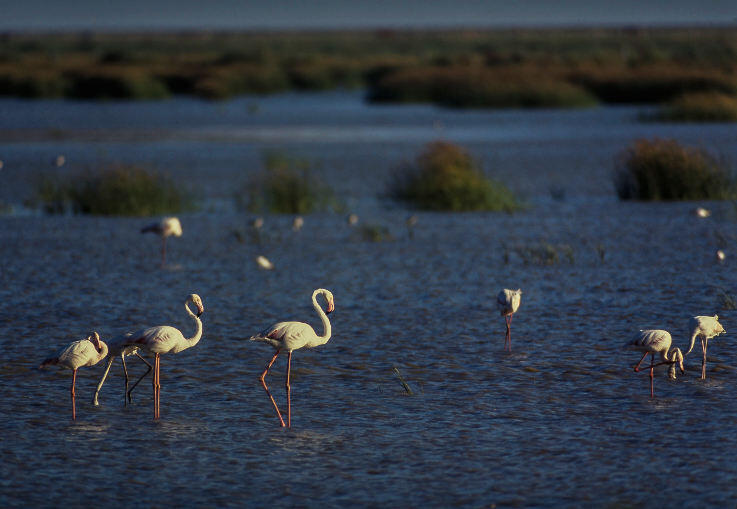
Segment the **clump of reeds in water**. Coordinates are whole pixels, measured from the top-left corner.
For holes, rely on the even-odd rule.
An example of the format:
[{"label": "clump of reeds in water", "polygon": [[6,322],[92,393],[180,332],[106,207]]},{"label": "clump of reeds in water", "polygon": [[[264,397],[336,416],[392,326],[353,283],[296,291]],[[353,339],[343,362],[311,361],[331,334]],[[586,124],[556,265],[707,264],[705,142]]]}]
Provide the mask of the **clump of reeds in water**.
[{"label": "clump of reeds in water", "polygon": [[718,293],[719,305],[720,309],[725,310],[733,310],[737,309],[737,300],[733,295],[722,288],[717,288]]},{"label": "clump of reeds in water", "polygon": [[245,191],[236,197],[237,202],[252,212],[261,211],[289,214],[307,214],[317,210],[323,210],[335,205],[335,199],[332,190],[326,186],[316,177],[308,160],[289,156],[285,154],[273,152],[265,154],[264,161],[264,168],[262,172],[250,179]]},{"label": "clump of reeds in water", "polygon": [[420,209],[450,211],[500,211],[511,212],[520,208],[518,201],[511,191],[504,185],[484,176],[477,163],[463,148],[445,141],[437,141],[429,144],[413,163],[405,163],[395,173],[389,192],[394,198],[408,202]]},{"label": "clump of reeds in water", "polygon": [[651,140],[639,139],[623,153],[614,174],[615,187],[620,199],[653,200],[718,200],[731,199],[736,196],[734,178],[720,162],[702,149],[683,146],[674,140],[656,138]]},{"label": "clump of reeds in water", "polygon": [[[546,241],[532,243],[523,245],[512,246],[511,252],[526,265],[538,265],[543,266],[556,265],[564,262],[571,264],[575,264],[575,257],[573,248],[568,244],[553,244]],[[511,260],[510,248],[505,247],[504,258],[505,263],[509,263]]]},{"label": "clump of reeds in water", "polygon": [[681,95],[664,107],[657,117],[662,120],[682,122],[737,122],[737,96],[719,93],[702,92]]},{"label": "clump of reeds in water", "polygon": [[44,176],[37,182],[36,199],[47,213],[73,213],[98,215],[137,216],[150,216],[183,212],[194,209],[194,202],[191,196],[168,177],[137,166],[117,165],[95,171],[88,171],[70,178]]}]

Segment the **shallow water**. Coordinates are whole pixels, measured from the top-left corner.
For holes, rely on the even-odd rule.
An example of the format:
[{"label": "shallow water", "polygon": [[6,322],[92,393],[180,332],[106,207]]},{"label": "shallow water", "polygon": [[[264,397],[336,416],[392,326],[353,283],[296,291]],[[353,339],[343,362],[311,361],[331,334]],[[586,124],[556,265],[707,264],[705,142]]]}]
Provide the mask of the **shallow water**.
[{"label": "shallow water", "polygon": [[[729,431],[737,419],[737,404],[731,394],[737,375],[737,359],[730,340],[734,311],[720,309],[717,287],[733,293],[737,284],[732,265],[735,217],[731,203],[706,203],[714,215],[704,221],[690,214],[696,204],[618,203],[609,180],[614,156],[634,138],[657,135],[705,145],[737,161],[735,127],[638,123],[636,108],[604,108],[586,111],[456,112],[421,106],[366,106],[352,92],[251,98],[216,104],[181,99],[158,103],[87,103],[1,101],[0,151],[5,179],[0,198],[20,212],[0,217],[0,341],[3,347],[1,417],[0,505],[57,506],[63,502],[122,505],[311,506],[617,506],[672,501],[683,507],[728,507],[737,495],[737,439]],[[204,212],[181,216],[185,236],[170,241],[168,265],[160,269],[157,238],[139,235],[140,218],[47,217],[24,213],[21,206],[38,171],[70,171],[107,159],[140,162],[163,168],[200,190],[209,202]],[[464,144],[483,160],[486,170],[526,197],[530,207],[515,215],[420,213],[411,238],[404,223],[409,211],[378,198],[394,165],[441,136]],[[184,297],[194,291],[204,299],[204,338],[195,348],[162,358],[161,420],[153,421],[150,378],[135,390],[133,404],[124,408],[122,368],[116,360],[96,408],[90,402],[105,363],[80,370],[77,383],[77,421],[70,421],[69,372],[35,369],[55,349],[96,329],[105,338],[143,325],[172,324],[190,335],[194,327],[181,308]],[[291,232],[291,217],[266,216],[262,242],[240,241],[233,230],[246,231],[252,217],[232,210],[230,195],[250,171],[256,171],[263,150],[275,148],[319,162],[318,170],[366,223],[387,226],[393,241],[366,241],[337,214],[310,214],[301,232]],[[334,291],[333,338],[321,348],[294,352],[292,364],[292,429],[282,430],[257,379],[273,352],[267,347],[242,340],[277,320],[298,319],[320,326],[308,297],[317,286]],[[728,334],[710,342],[707,381],[700,381],[700,346],[686,360],[687,372],[674,381],[657,371],[654,400],[649,398],[648,374],[631,372],[640,355],[619,346],[640,328],[667,328],[683,349],[689,316],[717,312]],[[523,288],[522,304],[512,326],[512,353],[503,352],[504,323],[494,306],[495,295],[501,287]],[[518,254],[541,241],[567,247],[558,264],[525,264]],[[280,356],[267,381],[282,406],[286,360]],[[254,259],[262,253],[275,263],[275,271],[259,271]],[[60,169],[50,168],[50,161],[61,152],[69,163]],[[726,264],[713,261],[717,246],[727,250]],[[414,393],[405,392],[392,368],[397,367]],[[128,369],[143,374],[143,363],[131,358]]]}]

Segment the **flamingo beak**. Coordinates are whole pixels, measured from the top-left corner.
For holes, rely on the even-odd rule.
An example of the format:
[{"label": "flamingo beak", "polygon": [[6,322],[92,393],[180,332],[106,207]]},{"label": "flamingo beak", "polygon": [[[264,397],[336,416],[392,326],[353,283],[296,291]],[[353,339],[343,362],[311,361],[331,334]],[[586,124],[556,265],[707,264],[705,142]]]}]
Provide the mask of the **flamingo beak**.
[{"label": "flamingo beak", "polygon": [[199,318],[203,313],[204,312],[204,308],[200,305],[198,305],[198,312],[196,316]]},{"label": "flamingo beak", "polygon": [[328,302],[328,305],[327,314],[329,314],[333,312],[335,308],[334,307],[334,303],[332,300]]},{"label": "flamingo beak", "polygon": [[682,363],[683,362],[679,363],[679,366],[682,374],[685,374],[684,364]]}]

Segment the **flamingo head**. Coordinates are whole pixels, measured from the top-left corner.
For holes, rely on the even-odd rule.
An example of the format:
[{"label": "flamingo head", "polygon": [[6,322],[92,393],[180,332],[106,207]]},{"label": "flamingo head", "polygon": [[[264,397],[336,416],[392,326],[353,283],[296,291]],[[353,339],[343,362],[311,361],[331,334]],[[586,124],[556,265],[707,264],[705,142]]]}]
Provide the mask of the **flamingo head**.
[{"label": "flamingo head", "polygon": [[672,353],[671,363],[669,369],[669,378],[676,379],[676,366],[678,366],[682,374],[685,374],[684,361],[683,354],[679,348],[675,348]]},{"label": "flamingo head", "polygon": [[718,335],[726,332],[722,325],[718,322],[718,315],[714,315],[714,319],[716,323],[716,324],[714,332]]},{"label": "flamingo head", "polygon": [[92,332],[92,334],[87,338],[95,347],[98,352],[102,350],[102,347],[99,334],[96,332]]},{"label": "flamingo head", "polygon": [[324,289],[323,294],[326,298],[327,304],[327,309],[326,314],[329,314],[333,312],[335,308],[334,303],[334,299],[333,294],[329,291]]},{"label": "flamingo head", "polygon": [[196,306],[197,310],[196,316],[199,318],[201,316],[204,311],[204,309],[201,298],[196,294],[192,294],[190,295],[189,295],[186,302],[191,302]]}]

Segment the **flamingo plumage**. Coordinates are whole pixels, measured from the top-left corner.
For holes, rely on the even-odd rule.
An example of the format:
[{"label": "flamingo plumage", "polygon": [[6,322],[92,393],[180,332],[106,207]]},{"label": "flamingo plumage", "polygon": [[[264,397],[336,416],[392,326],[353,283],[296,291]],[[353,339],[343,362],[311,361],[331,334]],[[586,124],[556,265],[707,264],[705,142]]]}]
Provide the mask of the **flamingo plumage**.
[{"label": "flamingo plumage", "polygon": [[[204,310],[201,298],[196,294],[190,294],[184,302],[184,306],[187,313],[195,322],[196,329],[194,335],[186,339],[180,330],[170,326],[158,326],[146,328],[133,333],[122,343],[124,347],[134,346],[154,354],[153,379],[154,405],[154,418],[158,419],[160,415],[160,354],[177,353],[194,346],[199,342],[202,336],[202,323],[200,317]],[[193,313],[189,308],[191,302],[197,309],[197,314]]]},{"label": "flamingo plumage", "polygon": [[701,344],[703,353],[701,379],[706,379],[706,368],[708,340],[725,332],[725,330],[718,320],[718,315],[712,316],[694,316],[689,321],[690,345],[688,350],[685,355],[687,355],[692,351],[697,337],[701,337]]},{"label": "flamingo plumage", "polygon": [[[629,341],[625,345],[625,347],[639,351],[644,352],[642,357],[639,362],[635,365],[634,369],[635,373],[640,371],[640,365],[648,354],[651,354],[650,375],[651,397],[654,397],[654,367],[665,364],[670,366],[669,373],[670,378],[675,378],[675,368],[677,364],[680,367],[681,373],[685,373],[683,362],[684,357],[680,349],[675,347],[671,350],[672,339],[671,334],[664,330],[650,330],[641,330]],[[660,360],[656,365],[655,361],[655,355],[659,356]]]},{"label": "flamingo plumage", "polygon": [[108,355],[108,348],[105,342],[101,341],[98,333],[94,332],[84,340],[75,341],[60,350],[54,355],[44,360],[40,367],[41,368],[51,365],[57,365],[72,370],[73,374],[71,389],[71,395],[73,411],[73,420],[76,420],[76,408],[75,393],[76,375],[77,371],[80,367],[91,366],[96,364]]},{"label": "flamingo plumage", "polygon": [[[124,404],[132,401],[131,393],[140,382],[154,367],[144,358],[140,355],[138,346],[126,345],[126,341],[133,335],[132,331],[111,339],[107,342],[108,348],[108,360],[106,368],[102,377],[97,386],[93,399],[93,403],[95,406],[99,405],[98,398],[99,393],[109,373],[111,366],[116,358],[120,357],[122,363],[125,379]],[[125,360],[125,357],[134,355],[141,359],[148,367],[147,371],[136,381],[129,390],[129,377]]]},{"label": "flamingo plumage", "polygon": [[514,290],[504,289],[497,294],[497,305],[500,311],[500,314],[505,317],[506,326],[505,345],[505,350],[509,350],[511,353],[511,326],[513,314],[516,313],[520,305],[521,297],[521,289]]},{"label": "flamingo plumage", "polygon": [[141,229],[141,233],[154,233],[160,236],[162,240],[162,266],[164,266],[166,261],[166,240],[168,236],[182,237],[182,229],[180,221],[177,217],[165,217],[159,221],[151,224]]},{"label": "flamingo plumage", "polygon": [[[312,302],[314,307],[321,319],[324,330],[323,335],[318,335],[312,327],[306,323],[293,321],[277,323],[250,337],[250,340],[267,343],[277,350],[260,377],[260,381],[275,409],[282,427],[291,427],[291,415],[290,376],[292,352],[303,347],[311,348],[327,343],[331,336],[331,325],[327,315],[334,311],[334,300],[333,295],[328,289],[315,289],[312,295]],[[286,381],[286,389],[288,408],[286,425],[278,407],[265,382],[265,378],[269,370],[282,350],[286,350],[288,354]],[[324,311],[317,301],[317,295],[322,295],[327,303],[327,311]]]}]

